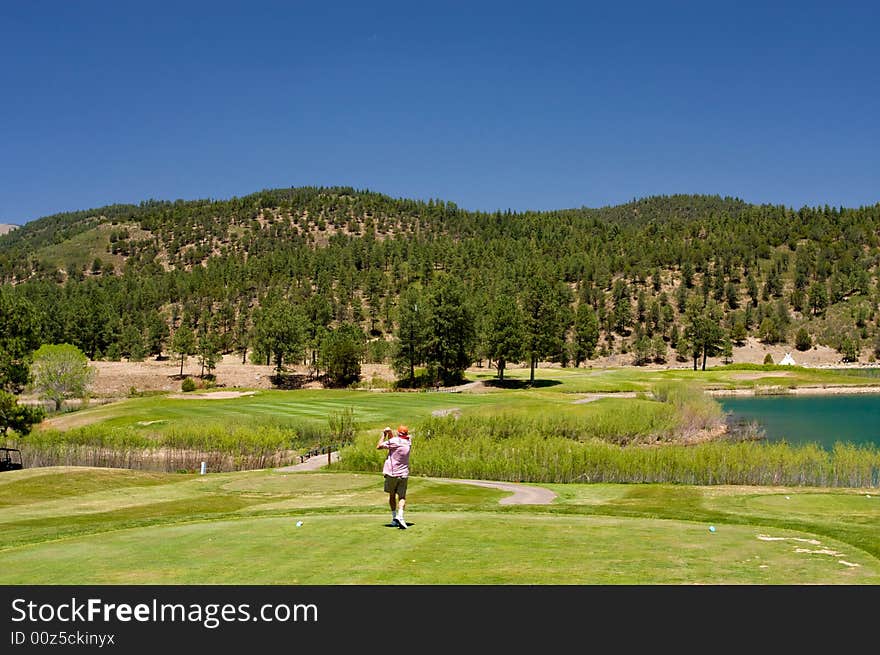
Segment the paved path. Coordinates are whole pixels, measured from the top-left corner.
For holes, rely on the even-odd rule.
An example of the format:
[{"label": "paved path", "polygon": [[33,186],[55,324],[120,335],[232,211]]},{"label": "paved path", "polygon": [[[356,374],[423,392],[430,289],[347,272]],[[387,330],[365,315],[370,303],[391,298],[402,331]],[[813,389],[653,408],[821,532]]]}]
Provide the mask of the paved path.
[{"label": "paved path", "polygon": [[582,404],[592,402],[604,398],[633,398],[637,397],[636,392],[605,392],[601,393],[593,393],[583,394],[583,397],[573,401],[572,404]]},{"label": "paved path", "polygon": [[[297,472],[317,470],[327,465],[328,461],[326,454],[320,454],[311,457],[304,462],[286,467],[276,468],[275,471],[286,472]],[[339,457],[339,453],[335,451],[331,453],[331,461],[338,461]]]},{"label": "paved path", "polygon": [[[510,492],[510,496],[503,497],[498,503],[504,505],[532,505],[549,504],[556,498],[556,494],[548,489],[516,483],[494,481],[446,478],[429,478],[423,479],[447,483],[466,484],[497,489]],[[327,465],[327,455],[315,455],[302,463],[275,469],[280,472],[297,472],[317,470]],[[339,456],[335,450],[331,455],[331,460],[335,462]]]},{"label": "paved path", "polygon": [[533,505],[550,504],[556,497],[555,493],[545,488],[530,486],[518,483],[481,480],[438,478],[425,478],[433,481],[473,485],[498,489],[511,492],[512,495],[502,498],[498,503],[504,505]]}]

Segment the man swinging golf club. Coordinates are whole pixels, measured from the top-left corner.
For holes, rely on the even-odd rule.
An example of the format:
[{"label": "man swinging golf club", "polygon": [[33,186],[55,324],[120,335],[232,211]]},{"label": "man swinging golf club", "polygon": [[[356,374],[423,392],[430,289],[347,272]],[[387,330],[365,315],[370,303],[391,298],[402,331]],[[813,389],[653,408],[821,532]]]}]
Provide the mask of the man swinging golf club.
[{"label": "man swinging golf club", "polygon": [[388,454],[383,465],[384,485],[385,492],[389,493],[389,503],[392,513],[392,523],[403,530],[409,528],[404,519],[404,511],[406,503],[406,494],[409,471],[409,460],[411,448],[411,442],[408,429],[404,424],[398,427],[396,437],[390,427],[385,427],[377,445],[377,450],[388,450]]}]

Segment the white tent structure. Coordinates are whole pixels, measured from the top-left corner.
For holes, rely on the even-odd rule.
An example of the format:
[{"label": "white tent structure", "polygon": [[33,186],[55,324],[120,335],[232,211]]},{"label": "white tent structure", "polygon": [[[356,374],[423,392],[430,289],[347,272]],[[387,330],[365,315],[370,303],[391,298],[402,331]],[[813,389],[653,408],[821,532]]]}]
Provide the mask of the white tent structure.
[{"label": "white tent structure", "polygon": [[790,352],[785,354],[785,356],[781,361],[779,365],[796,365],[795,361],[792,357]]}]

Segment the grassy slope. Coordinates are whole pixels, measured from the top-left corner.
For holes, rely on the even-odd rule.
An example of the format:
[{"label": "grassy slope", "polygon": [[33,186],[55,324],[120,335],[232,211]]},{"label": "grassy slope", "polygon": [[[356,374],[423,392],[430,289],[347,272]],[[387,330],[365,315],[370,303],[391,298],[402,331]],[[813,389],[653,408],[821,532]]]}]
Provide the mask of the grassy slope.
[{"label": "grassy slope", "polygon": [[60,269],[65,269],[70,264],[74,264],[80,271],[84,268],[90,268],[95,258],[100,258],[105,264],[111,261],[118,270],[125,264],[125,258],[121,255],[108,253],[107,248],[110,242],[110,231],[126,227],[136,228],[135,224],[124,224],[115,226],[106,223],[76,235],[62,243],[44,247],[36,251],[35,257],[52,264]]},{"label": "grassy slope", "polygon": [[[0,584],[170,583],[345,584],[419,583],[432,584],[586,584],[591,583],[880,584],[880,498],[868,497],[864,491],[738,487],[676,487],[660,485],[549,485],[561,495],[553,505],[542,507],[507,507],[496,504],[503,492],[414,478],[411,482],[409,519],[415,524],[408,532],[384,527],[388,514],[379,474],[249,472],[200,476],[78,468],[29,470],[0,474]],[[766,542],[757,535],[786,538]],[[395,566],[390,566],[387,553],[394,553]]]}]

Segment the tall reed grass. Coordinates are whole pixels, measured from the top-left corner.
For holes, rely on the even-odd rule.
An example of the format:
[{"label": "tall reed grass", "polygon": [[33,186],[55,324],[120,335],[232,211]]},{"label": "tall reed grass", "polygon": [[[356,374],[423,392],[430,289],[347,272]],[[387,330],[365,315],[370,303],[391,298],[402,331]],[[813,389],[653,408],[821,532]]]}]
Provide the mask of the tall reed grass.
[{"label": "tall reed grass", "polygon": [[298,424],[248,423],[241,421],[228,421],[223,423],[180,422],[157,431],[134,427],[110,428],[98,424],[62,431],[47,430],[35,432],[10,444],[21,449],[25,468],[59,465],[99,466],[168,471],[195,471],[203,460],[210,471],[229,471],[281,466],[295,461],[298,450],[329,441],[331,429],[306,420]]},{"label": "tall reed grass", "polygon": [[[412,472],[417,475],[457,477],[513,481],[557,483],[580,482],[716,484],[871,487],[880,487],[880,448],[839,443],[830,452],[815,444],[796,446],[761,443],[748,439],[719,439],[695,445],[676,444],[676,437],[699,431],[712,431],[722,425],[725,417],[720,405],[693,385],[666,382],[651,389],[655,401],[633,400],[620,404],[607,404],[603,410],[588,414],[560,414],[536,416],[505,414],[491,416],[431,417],[415,427],[413,439]],[[343,450],[337,467],[361,471],[376,471],[381,469],[382,454],[376,452],[371,438],[362,438]]]},{"label": "tall reed grass", "polygon": [[674,411],[675,421],[674,430],[682,435],[696,431],[717,429],[722,423],[724,419],[724,413],[720,404],[692,382],[664,382],[656,384],[652,387],[653,397],[660,402],[670,405]]},{"label": "tall reed grass", "polygon": [[[732,443],[720,441],[696,445],[622,446],[596,439],[585,441],[534,433],[500,438],[487,432],[456,430],[450,422],[448,429],[422,433],[422,438],[414,437],[411,465],[413,475],[486,479],[521,482],[569,483],[671,483],[701,485],[757,485],[871,487],[880,487],[880,448],[838,443],[831,452],[816,445],[793,446],[745,441]],[[373,444],[359,439],[356,444],[342,450],[340,461],[333,467],[361,471],[381,471],[381,454],[377,457]]]}]

